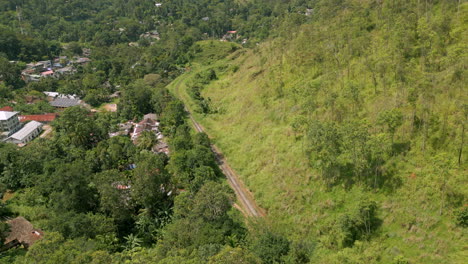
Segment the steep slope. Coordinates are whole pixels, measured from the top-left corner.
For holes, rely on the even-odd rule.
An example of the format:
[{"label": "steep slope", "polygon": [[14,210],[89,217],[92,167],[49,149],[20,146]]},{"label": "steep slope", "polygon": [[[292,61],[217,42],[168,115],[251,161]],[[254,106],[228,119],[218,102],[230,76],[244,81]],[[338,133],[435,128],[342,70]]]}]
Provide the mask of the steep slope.
[{"label": "steep slope", "polygon": [[[201,123],[253,193],[260,206],[266,209],[273,229],[282,231],[297,243],[312,243],[316,246],[312,259],[318,263],[441,263],[463,263],[466,258],[466,232],[461,219],[466,210],[466,148],[463,149],[467,117],[466,63],[467,59],[467,5],[440,1],[421,3],[401,1],[340,1],[339,5],[330,1],[319,1],[314,11],[312,23],[297,28],[292,18],[278,32],[278,37],[252,50],[241,49],[218,61],[195,60],[191,70],[177,80],[184,89],[176,94],[198,112],[194,116]],[[202,45],[202,53],[213,48],[207,42]]]}]

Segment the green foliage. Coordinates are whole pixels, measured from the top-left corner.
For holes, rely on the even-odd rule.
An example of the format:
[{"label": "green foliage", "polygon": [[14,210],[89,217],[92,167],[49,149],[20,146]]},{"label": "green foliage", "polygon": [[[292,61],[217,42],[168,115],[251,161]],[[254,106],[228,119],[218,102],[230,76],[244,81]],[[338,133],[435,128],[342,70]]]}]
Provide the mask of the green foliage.
[{"label": "green foliage", "polygon": [[93,118],[89,116],[89,111],[79,106],[75,106],[66,109],[54,123],[55,130],[59,135],[59,140],[63,142],[64,145],[71,145],[77,147],[89,148],[97,143],[101,139],[105,138],[107,135],[107,131],[103,131],[98,128]]},{"label": "green foliage", "polygon": [[466,206],[461,209],[457,210],[455,214],[456,222],[456,224],[462,227],[468,227],[468,209]]},{"label": "green foliage", "polygon": [[392,175],[390,173],[382,174],[383,167],[390,156],[391,150],[390,144],[380,134],[371,135],[369,131],[369,126],[367,122],[356,121],[352,121],[342,125],[335,123],[329,123],[314,121],[309,126],[309,131],[307,137],[309,145],[310,160],[313,167],[320,169],[325,180],[329,183],[333,183],[344,181],[348,184],[355,182],[363,182],[375,187],[381,186],[383,182],[390,179]]},{"label": "green foliage", "polygon": [[[0,184],[17,192],[7,205],[45,231],[47,235],[28,251],[12,251],[0,261],[23,263],[253,263],[265,262],[308,263],[418,263],[463,262],[464,238],[454,224],[466,227],[465,192],[466,149],[464,145],[466,111],[466,4],[461,1],[259,1],[212,0],[194,1],[167,0],[159,8],[151,1],[96,0],[90,1],[25,0],[0,2],[0,104],[13,106],[25,115],[55,111],[46,101],[27,105],[26,96],[43,99],[42,90],[77,94],[93,107],[108,101],[112,93],[119,91],[118,113],[94,114],[79,108],[66,109],[55,123],[51,139],[38,139],[22,148],[0,144]],[[220,184],[221,174],[210,149],[210,141],[205,134],[191,135],[183,103],[175,100],[164,86],[184,72],[169,88],[182,98],[221,148],[261,205],[268,210],[267,226],[276,233],[262,233],[253,239],[253,245],[244,239],[247,231],[232,208],[234,196],[225,185]],[[90,65],[77,67],[77,74],[58,79],[48,78],[25,85],[19,77],[25,63],[48,59],[61,55],[81,55],[85,47],[92,49]],[[171,149],[171,156],[155,155],[147,151],[154,143],[154,135],[145,135],[137,147],[126,137],[106,138],[121,120],[138,119],[150,112],[157,113]],[[228,30],[239,31],[229,42],[218,41]],[[155,29],[159,32],[159,40],[139,36]],[[137,169],[128,170],[128,164],[137,163]]]},{"label": "green foliage", "polygon": [[163,131],[166,135],[171,136],[176,132],[177,127],[185,123],[186,112],[185,111],[183,103],[179,101],[175,100],[171,102],[167,105],[167,106],[162,114],[161,120],[161,124],[163,129]]},{"label": "green foliage", "polygon": [[136,163],[137,167],[133,172],[131,195],[134,200],[139,204],[150,210],[151,214],[155,214],[159,210],[170,207],[171,202],[171,197],[166,194],[172,190],[172,186],[170,180],[170,176],[166,170],[164,160],[161,156],[148,152],[142,152],[139,156]]},{"label": "green foliage", "polygon": [[129,119],[133,119],[134,117],[141,116],[146,113],[150,113],[152,109],[151,101],[147,99],[151,98],[151,88],[147,83],[142,80],[138,80],[122,91],[122,96],[119,102],[119,107],[118,107],[120,114],[123,118]]},{"label": "green foliage", "polygon": [[233,248],[229,246],[226,246],[217,254],[209,258],[209,264],[223,263],[228,264],[248,264],[246,263],[253,264],[258,264],[262,263],[260,259],[248,251],[242,248],[237,247]]},{"label": "green foliage", "polygon": [[189,95],[196,101],[200,109],[200,112],[207,114],[211,112],[210,107],[210,98],[207,99],[200,95],[203,88],[203,86],[208,84],[212,81],[217,79],[216,72],[212,69],[207,69],[207,70],[195,74],[193,78],[193,83],[188,87],[189,91]]},{"label": "green foliage", "polygon": [[[75,161],[77,162],[67,164],[57,167],[55,171],[50,175],[45,175],[44,174],[43,182],[39,183],[40,189],[44,194],[49,194],[51,206],[58,210],[64,212],[68,211],[85,212],[95,209],[97,203],[95,195],[96,191],[94,187],[88,184],[91,174],[90,170],[83,161]],[[47,176],[49,179],[44,179]]]},{"label": "green foliage", "polygon": [[377,124],[384,125],[387,127],[389,133],[390,133],[392,141],[392,145],[393,145],[395,130],[403,124],[403,117],[402,113],[398,110],[397,109],[393,109],[389,111],[385,111],[379,114],[377,122]]},{"label": "green foliage", "polygon": [[198,250],[202,257],[206,259],[218,253],[222,245],[226,244],[228,236],[243,237],[245,230],[236,222],[232,219],[228,213],[232,209],[233,192],[225,185],[213,182],[208,182],[195,194],[188,194],[179,196],[176,200],[175,205],[175,218],[173,222],[166,226],[164,237],[159,248],[163,256],[168,256],[175,250],[180,249],[184,249],[190,252]]},{"label": "green foliage", "polygon": [[365,240],[369,239],[372,234],[381,224],[381,220],[377,216],[377,204],[373,201],[364,200],[360,202],[356,211],[349,214],[345,214],[338,220],[338,224],[340,228],[343,233],[343,238],[340,244],[344,247],[349,247],[353,245],[356,240]]},{"label": "green foliage", "polygon": [[149,150],[153,150],[152,149],[157,142],[157,138],[155,133],[151,131],[143,131],[139,137],[137,141],[137,145],[139,149]]},{"label": "green foliage", "polygon": [[[410,1],[382,2],[346,1],[315,1],[306,3],[310,16],[288,13],[272,32],[274,37],[251,50],[243,49],[215,62],[207,60],[198,65],[192,64],[191,71],[176,79],[169,87],[188,107],[248,186],[261,206],[266,208],[275,230],[281,231],[294,241],[317,239],[318,243],[311,260],[318,263],[391,263],[400,255],[409,262],[438,263],[447,259],[454,262],[463,262],[463,239],[459,228],[447,228],[454,225],[453,209],[462,208],[467,193],[460,188],[465,185],[466,156],[463,144],[466,131],[463,124],[466,120],[463,103],[466,99],[465,69],[466,31],[466,4],[459,2],[422,2]],[[362,196],[379,203],[378,218],[383,222],[369,237],[355,217]],[[219,111],[208,114],[201,113],[191,90],[196,73],[216,69],[217,79],[199,87],[200,97],[211,99],[211,108]],[[354,240],[353,235],[346,235],[336,221],[343,215],[343,229],[349,234],[359,234],[352,247],[342,247],[343,238]],[[289,9],[304,13],[296,2],[289,2]],[[235,72],[218,71],[219,67],[236,68]],[[256,17],[259,24],[263,22],[262,17]],[[443,157],[433,160],[441,152]],[[433,251],[442,252],[435,257]],[[274,11],[265,7],[264,12]]]},{"label": "green foliage", "polygon": [[137,151],[136,147],[128,137],[116,136],[103,141],[99,142],[97,146],[91,150],[86,153],[86,159],[88,162],[88,164],[93,164],[94,170],[100,170],[121,169],[130,164]]},{"label": "green foliage", "polygon": [[106,213],[112,217],[121,228],[121,224],[125,224],[132,219],[132,204],[128,200],[130,194],[128,190],[121,190],[117,188],[117,185],[121,185],[126,186],[128,185],[127,181],[120,171],[114,170],[107,170],[102,172],[95,175],[94,182],[96,187],[99,194],[99,199],[100,210]]},{"label": "green foliage", "polygon": [[10,231],[10,225],[5,222],[0,222],[0,241],[2,244],[3,245],[7,236],[7,235]]},{"label": "green foliage", "polygon": [[88,213],[86,214],[82,213],[78,214],[71,212],[67,212],[63,211],[57,214],[49,221],[48,221],[46,226],[47,230],[52,230],[58,232],[63,235],[65,239],[83,237],[93,239],[99,236],[110,236],[114,234],[116,230],[112,219],[105,217],[104,215]]},{"label": "green foliage", "polygon": [[252,246],[252,251],[265,263],[283,263],[282,258],[287,255],[290,249],[290,242],[284,237],[278,234],[268,231],[266,231],[257,238],[254,242]]},{"label": "green foliage", "polygon": [[[0,77],[0,81],[4,82],[5,88],[2,89],[11,88],[16,89],[21,87],[24,83],[21,79],[21,68],[17,63],[13,63],[9,62],[7,58],[0,56]],[[1,56],[1,49],[0,47],[0,54]],[[0,43],[1,41],[1,35],[0,37]]]},{"label": "green foliage", "polygon": [[189,188],[192,192],[197,192],[204,183],[208,181],[214,181],[218,179],[221,173],[217,165],[213,154],[210,148],[210,142],[206,135],[198,133],[191,137],[187,126],[179,126],[175,136],[171,139],[170,143],[175,151],[171,156],[168,167],[169,171],[174,175],[174,179],[178,185]]}]

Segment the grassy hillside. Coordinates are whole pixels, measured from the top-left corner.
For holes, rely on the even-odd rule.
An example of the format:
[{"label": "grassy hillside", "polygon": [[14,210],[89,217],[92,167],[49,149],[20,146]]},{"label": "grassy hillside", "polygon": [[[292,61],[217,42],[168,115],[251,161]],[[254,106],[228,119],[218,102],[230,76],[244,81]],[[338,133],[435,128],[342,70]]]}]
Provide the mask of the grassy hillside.
[{"label": "grassy hillside", "polygon": [[[206,52],[230,44],[202,42],[199,55],[191,70],[174,81],[169,88],[184,100],[255,196],[259,204],[268,211],[268,221],[275,230],[279,230],[298,243],[313,244],[313,263],[464,263],[468,257],[466,233],[460,212],[467,212],[467,162],[466,144],[467,98],[466,82],[468,5],[435,1],[423,3],[400,1],[377,3],[373,1],[343,1],[339,6],[325,1],[318,3],[311,23],[294,28],[294,21],[287,22],[279,32],[280,37],[271,40],[252,50],[240,49],[219,60],[207,60]],[[365,233],[360,231],[361,215],[375,213],[375,220]]]}]

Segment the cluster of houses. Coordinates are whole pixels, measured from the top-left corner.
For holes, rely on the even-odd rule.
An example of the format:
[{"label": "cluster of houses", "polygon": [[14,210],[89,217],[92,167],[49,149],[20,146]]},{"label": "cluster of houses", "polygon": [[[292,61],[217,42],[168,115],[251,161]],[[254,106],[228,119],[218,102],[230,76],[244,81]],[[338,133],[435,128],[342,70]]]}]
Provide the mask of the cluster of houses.
[{"label": "cluster of houses", "polygon": [[146,114],[141,121],[137,123],[130,121],[125,122],[118,125],[118,131],[111,133],[109,133],[109,137],[119,136],[120,135],[129,136],[135,145],[138,141],[138,139],[144,131],[149,131],[155,134],[157,138],[157,144],[153,148],[153,152],[158,153],[165,153],[167,156],[169,153],[169,147],[165,141],[164,136],[160,130],[159,125],[160,127],[159,119],[156,114]]},{"label": "cluster of houses", "polygon": [[[0,108],[0,141],[18,144],[23,146],[38,136],[42,131],[43,126],[45,123],[49,123],[55,120],[59,114],[55,113],[50,113],[35,115],[19,115],[19,112],[15,112],[12,107],[7,106],[7,107]],[[54,92],[44,92],[47,96],[48,103],[58,110],[82,104],[82,101],[75,95],[65,95]]]},{"label": "cluster of houses", "polygon": [[70,59],[66,56],[61,56],[54,59],[53,61],[49,60],[42,61],[30,63],[26,65],[26,69],[21,72],[22,78],[25,82],[39,81],[42,78],[52,77],[55,78],[59,78],[66,75],[70,75],[76,73],[76,66],[80,65],[84,65],[88,64],[91,60],[86,57],[74,57]]},{"label": "cluster of houses", "polygon": [[[52,122],[58,117],[58,113],[50,113],[31,115],[20,115],[19,112],[15,112],[12,107],[8,106],[0,108],[0,141],[18,144],[23,146],[38,136],[41,132],[44,124]],[[55,92],[44,92],[50,105],[54,106],[59,111],[66,108],[84,104],[77,95],[66,95]]]},{"label": "cluster of houses", "polygon": [[[151,46],[152,45],[155,44],[155,41],[160,40],[160,35],[158,31],[156,30],[152,30],[139,35],[140,39],[145,39],[149,41]],[[138,42],[131,42],[127,44],[132,47],[136,47],[139,46]]]},{"label": "cluster of houses", "polygon": [[[225,35],[220,39],[220,41],[225,42],[236,41],[240,39],[241,37],[238,33],[237,31],[227,31]],[[247,38],[243,38],[245,39],[242,39],[241,44],[244,45],[247,43],[248,39]]]}]

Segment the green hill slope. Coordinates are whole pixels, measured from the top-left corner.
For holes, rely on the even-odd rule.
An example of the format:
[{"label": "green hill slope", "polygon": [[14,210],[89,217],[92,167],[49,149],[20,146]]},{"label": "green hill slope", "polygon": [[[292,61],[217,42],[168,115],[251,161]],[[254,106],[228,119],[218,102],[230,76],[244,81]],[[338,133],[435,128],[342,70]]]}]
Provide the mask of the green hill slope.
[{"label": "green hill slope", "polygon": [[214,42],[202,42],[198,58],[189,72],[174,81],[170,89],[186,102],[234,168],[253,192],[258,203],[268,211],[268,221],[274,229],[282,231],[298,243],[313,243],[315,263],[463,263],[466,259],[466,232],[462,219],[467,211],[466,202],[467,188],[465,134],[468,109],[466,84],[467,40],[467,5],[440,1],[422,3],[398,1],[380,3],[372,1],[343,1],[339,6],[322,0],[314,10],[312,22],[297,28],[292,18],[279,31],[280,36],[251,50],[241,49],[220,60],[206,60],[206,52],[216,47],[230,44]]}]

